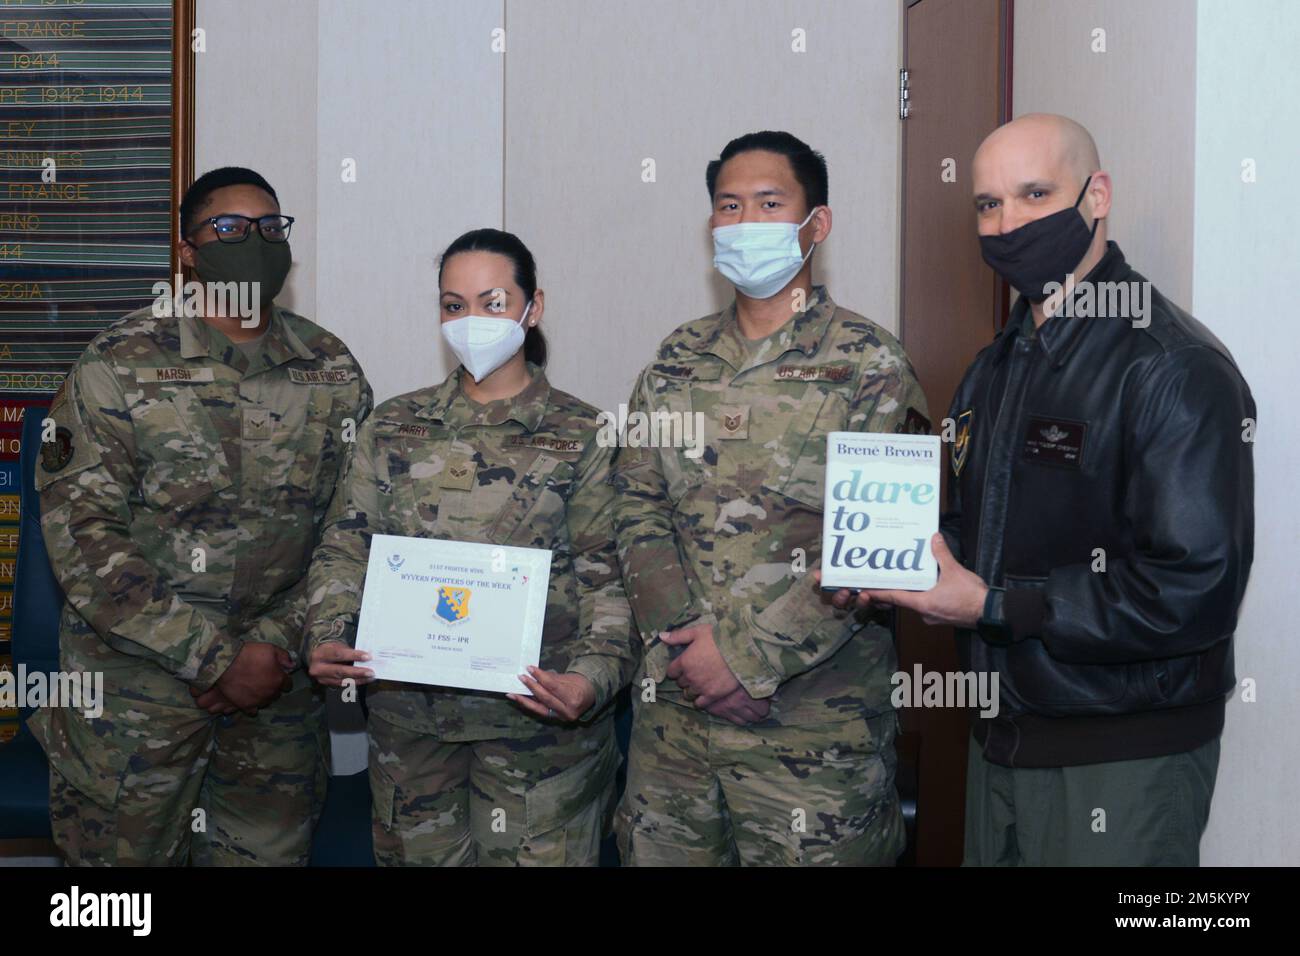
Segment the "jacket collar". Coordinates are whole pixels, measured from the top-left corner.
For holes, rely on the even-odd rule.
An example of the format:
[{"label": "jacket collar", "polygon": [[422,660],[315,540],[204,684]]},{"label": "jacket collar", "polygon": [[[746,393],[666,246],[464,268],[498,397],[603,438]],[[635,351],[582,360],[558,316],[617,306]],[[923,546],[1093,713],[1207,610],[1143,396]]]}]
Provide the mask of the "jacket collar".
[{"label": "jacket collar", "polygon": [[[1053,368],[1062,367],[1073,355],[1086,330],[1095,321],[1114,321],[1110,319],[1093,319],[1073,317],[1057,313],[1047,320],[1037,331],[1035,337],[1038,346],[1047,356]],[[1091,271],[1078,282],[1122,281],[1132,271],[1115,241],[1108,241],[1106,251]],[[1021,295],[1013,308],[1007,323],[1000,335],[1004,340],[995,359],[1000,362],[1008,353],[1014,342],[1023,334],[1027,323],[1032,322],[1028,300]]]},{"label": "jacket collar", "polygon": [[481,404],[470,400],[463,390],[461,376],[466,374],[463,367],[459,366],[435,389],[429,401],[415,413],[417,417],[458,426],[471,425],[495,426],[510,421],[519,422],[529,433],[537,431],[544,420],[550,399],[551,387],[543,369],[531,362],[527,364],[531,379],[529,384],[515,396]]}]

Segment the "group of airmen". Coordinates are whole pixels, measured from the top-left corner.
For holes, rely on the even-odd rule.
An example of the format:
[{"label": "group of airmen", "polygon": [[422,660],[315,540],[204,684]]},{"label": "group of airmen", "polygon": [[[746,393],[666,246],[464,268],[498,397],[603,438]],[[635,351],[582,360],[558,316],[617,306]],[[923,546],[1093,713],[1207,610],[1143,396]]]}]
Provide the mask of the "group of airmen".
[{"label": "group of airmen", "polygon": [[[325,795],[329,754],[324,687],[365,688],[375,861],[382,865],[594,865],[612,827],[623,865],[895,865],[906,839],[896,786],[893,605],[915,606],[931,622],[958,627],[959,642],[1052,649],[1055,605],[1029,606],[963,542],[972,529],[945,521],[940,585],[925,594],[822,592],[818,585],[826,437],[831,431],[931,432],[928,402],[898,340],[812,283],[813,253],[832,233],[826,160],[791,133],[762,131],[732,139],[706,170],[716,266],[736,289],[729,307],[672,330],[632,386],[629,411],[703,416],[702,449],[599,440],[601,411],[549,383],[537,263],[519,237],[490,228],[457,237],[438,258],[439,330],[460,364],[445,380],[374,406],[363,368],[339,337],[275,303],[290,268],[289,229],[272,186],[252,170],[227,166],[199,177],[180,204],[180,257],[202,282],[258,283],[258,322],[224,309],[134,312],[97,337],[78,360],[47,413],[55,426],[36,467],[46,548],[66,598],[60,626],[61,669],[104,674],[103,715],[49,705],[31,723],[50,760],[50,809],[56,843],[70,864],[305,865]],[[376,680],[366,652],[354,648],[371,538],[378,533],[552,550],[540,663],[521,676],[518,695]],[[1100,743],[1087,761],[1019,763],[974,728],[968,798],[966,862],[1184,862],[1195,855],[1218,763],[1196,740],[1111,761]],[[973,164],[981,235],[1031,241],[1053,280],[1115,258],[1103,228],[1111,190],[1086,131],[1063,117],[1028,116],[993,132]],[[953,453],[955,484],[986,453],[987,406],[970,400]],[[1188,791],[1187,813],[1145,842],[1131,811],[1162,790]],[[1047,342],[1056,317],[1026,289],[1008,327]],[[633,710],[625,789],[618,799],[615,700],[629,686]],[[1088,840],[1069,787],[1111,808],[1113,839]],[[1011,720],[1038,717],[1050,754],[1052,720],[1078,725],[1025,697],[1002,703]],[[1229,359],[1214,366],[1224,392],[1250,399]],[[1111,768],[1150,763],[1142,788]],[[985,248],[991,266],[1025,260]],[[1193,754],[1199,777],[1168,766]],[[1101,667],[1126,659],[1097,651]]]}]

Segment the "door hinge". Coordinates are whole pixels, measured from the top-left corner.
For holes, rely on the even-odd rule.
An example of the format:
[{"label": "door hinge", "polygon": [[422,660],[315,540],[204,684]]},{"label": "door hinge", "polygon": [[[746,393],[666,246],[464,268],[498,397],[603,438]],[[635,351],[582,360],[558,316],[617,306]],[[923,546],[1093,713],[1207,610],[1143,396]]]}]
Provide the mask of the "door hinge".
[{"label": "door hinge", "polygon": [[900,120],[908,118],[910,114],[910,104],[909,71],[906,69],[900,69],[899,74],[899,86],[898,90],[899,102],[899,114]]}]

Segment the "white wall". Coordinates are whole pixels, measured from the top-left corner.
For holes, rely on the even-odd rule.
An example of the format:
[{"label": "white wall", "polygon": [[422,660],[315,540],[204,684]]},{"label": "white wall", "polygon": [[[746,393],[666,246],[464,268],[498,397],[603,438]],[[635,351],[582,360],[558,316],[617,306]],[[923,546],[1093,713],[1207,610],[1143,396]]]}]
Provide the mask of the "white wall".
[{"label": "white wall", "polygon": [[[352,0],[320,0],[317,49],[321,66],[316,101],[301,106],[317,115],[318,138],[314,152],[319,213],[317,321],[340,335],[358,355],[379,400],[439,382],[455,364],[439,334],[436,257],[451,240],[468,229],[502,224],[502,158],[503,56],[491,50],[492,30],[503,25],[502,0],[385,0],[358,4]],[[343,182],[344,160],[356,160],[356,182]]]},{"label": "white wall", "polygon": [[260,172],[276,190],[283,213],[296,217],[290,240],[294,264],[279,303],[312,318],[317,310],[317,109],[316,0],[277,0],[273,5],[261,0],[196,0],[195,25],[204,30],[206,51],[195,55],[195,176],[222,165],[246,166]]},{"label": "white wall", "polygon": [[[815,259],[814,281],[826,283],[835,300],[895,331],[897,325],[899,125],[896,103],[900,21],[899,0],[712,0],[706,4],[684,0],[548,0],[544,3],[509,0],[506,87],[506,228],[520,235],[538,258],[540,283],[547,291],[546,333],[552,347],[549,373],[555,383],[606,409],[626,400],[635,377],[663,337],[679,324],[725,307],[733,291],[713,270],[705,168],[735,136],[761,129],[787,129],[827,156],[834,231]],[[792,51],[792,31],[804,30],[806,52]],[[655,163],[655,182],[641,180],[645,159]]]},{"label": "white wall", "polygon": [[[1294,804],[1300,788],[1300,766],[1295,745],[1300,707],[1294,688],[1300,669],[1300,646],[1294,634],[1295,550],[1300,538],[1300,511],[1294,491],[1294,477],[1300,473],[1300,444],[1294,409],[1294,376],[1300,365],[1300,338],[1293,295],[1300,268],[1300,236],[1294,228],[1300,202],[1296,165],[1300,154],[1300,74],[1296,68],[1296,47],[1300,34],[1300,6],[1290,0],[1255,0],[1237,5],[1207,0],[1197,8],[1197,37],[1194,312],[1228,345],[1251,388],[1257,405],[1259,432],[1255,446],[1256,546],[1254,566],[1237,633],[1237,678],[1257,682],[1257,702],[1230,700],[1217,788],[1202,854],[1205,865],[1300,865],[1300,833],[1294,825]],[[1254,160],[1256,182],[1242,182],[1244,160]]]},{"label": "white wall", "polygon": [[[1090,129],[1099,148],[1102,167],[1112,175],[1115,199],[1108,223],[1109,237],[1119,243],[1129,261],[1167,296],[1186,308],[1192,294],[1192,228],[1196,77],[1196,0],[1017,0],[1014,11],[1013,115],[1035,112],[1063,113]],[[1094,52],[1095,39],[1104,39],[1105,52]],[[1238,12],[1249,8],[1249,3],[1231,4]]]}]

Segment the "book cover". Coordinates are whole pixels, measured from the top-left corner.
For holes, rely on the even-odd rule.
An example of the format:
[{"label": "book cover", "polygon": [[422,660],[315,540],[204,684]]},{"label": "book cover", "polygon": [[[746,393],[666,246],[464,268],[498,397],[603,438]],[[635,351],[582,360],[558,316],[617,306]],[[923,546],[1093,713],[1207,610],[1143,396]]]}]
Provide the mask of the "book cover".
[{"label": "book cover", "polygon": [[929,590],[937,581],[937,565],[930,547],[930,537],[938,530],[941,456],[940,437],[927,435],[846,432],[831,432],[827,437],[822,563],[822,588]]}]

